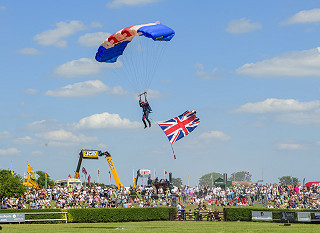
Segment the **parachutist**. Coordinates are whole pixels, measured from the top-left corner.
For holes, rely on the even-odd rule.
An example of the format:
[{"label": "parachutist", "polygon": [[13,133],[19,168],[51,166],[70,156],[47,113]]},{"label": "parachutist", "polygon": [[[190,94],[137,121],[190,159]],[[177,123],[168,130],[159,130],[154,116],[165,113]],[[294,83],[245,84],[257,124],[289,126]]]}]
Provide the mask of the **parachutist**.
[{"label": "parachutist", "polygon": [[[143,122],[145,127],[143,128],[147,128],[147,125],[145,120],[147,120],[149,124],[149,127],[151,127],[151,123],[149,119],[148,120],[149,115],[152,111],[152,110],[147,100],[146,93],[147,92],[145,92],[140,95],[139,96],[139,104],[140,106],[143,110],[142,122]],[[144,95],[144,99],[146,100],[142,101],[141,99],[141,95]]]}]

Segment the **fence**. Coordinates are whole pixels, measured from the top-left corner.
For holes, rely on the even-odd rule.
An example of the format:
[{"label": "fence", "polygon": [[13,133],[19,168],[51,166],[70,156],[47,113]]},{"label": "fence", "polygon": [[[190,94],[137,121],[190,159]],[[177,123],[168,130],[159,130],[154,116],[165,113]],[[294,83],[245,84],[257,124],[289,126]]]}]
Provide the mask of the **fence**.
[{"label": "fence", "polygon": [[177,220],[182,221],[204,221],[202,220],[211,221],[225,221],[225,216],[224,212],[216,211],[212,212],[212,211],[189,211],[186,212],[181,210],[178,210],[177,215]]},{"label": "fence", "polygon": [[[0,222],[3,223],[9,223],[16,222],[20,224],[22,222],[35,222],[44,221],[42,222],[49,221],[65,221],[66,224],[67,222],[67,213],[69,212],[31,212],[27,213],[6,213],[0,214]],[[64,218],[43,219],[25,219],[25,216],[28,215],[47,215],[49,214],[64,214]]]},{"label": "fence", "polygon": [[39,212],[37,213],[26,213],[24,214],[33,215],[38,215],[47,214],[45,215],[52,214],[64,214],[65,218],[61,219],[33,219],[25,220],[25,222],[29,222],[42,221],[65,221],[66,224],[67,222],[67,213],[69,212]]}]

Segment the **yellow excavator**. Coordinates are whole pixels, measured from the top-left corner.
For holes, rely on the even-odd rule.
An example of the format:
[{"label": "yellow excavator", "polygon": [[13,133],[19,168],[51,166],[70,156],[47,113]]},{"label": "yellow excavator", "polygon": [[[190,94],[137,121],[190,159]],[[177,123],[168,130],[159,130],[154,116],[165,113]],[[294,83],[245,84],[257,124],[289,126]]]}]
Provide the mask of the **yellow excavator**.
[{"label": "yellow excavator", "polygon": [[105,158],[106,158],[111,171],[113,175],[115,181],[118,188],[123,187],[124,187],[122,183],[121,183],[114,165],[110,154],[108,151],[102,152],[98,150],[94,150],[82,149],[79,154],[79,159],[76,171],[75,172],[75,178],[79,179],[80,177],[79,171],[80,171],[81,164],[83,159],[98,159],[99,156],[105,156]]},{"label": "yellow excavator", "polygon": [[30,166],[28,162],[27,164],[27,172],[26,181],[22,184],[28,188],[34,188],[38,190],[39,188],[39,186],[35,179],[35,175],[33,169],[34,168]]}]

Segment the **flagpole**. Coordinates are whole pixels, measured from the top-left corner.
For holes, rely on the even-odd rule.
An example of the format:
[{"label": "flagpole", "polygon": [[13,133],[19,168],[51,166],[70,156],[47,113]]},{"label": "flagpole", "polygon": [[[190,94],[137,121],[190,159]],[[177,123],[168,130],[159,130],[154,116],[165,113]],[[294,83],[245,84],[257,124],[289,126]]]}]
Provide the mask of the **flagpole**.
[{"label": "flagpole", "polygon": [[[172,150],[173,156],[174,154],[174,159],[176,159],[176,157],[171,141],[170,143],[170,139],[169,142]],[[162,130],[161,126],[156,122],[152,119],[150,118],[154,123],[158,125],[161,129]]]},{"label": "flagpole", "polygon": [[47,173],[45,173],[45,187],[47,190]]},{"label": "flagpole", "polygon": [[176,158],[176,157],[172,144],[170,142],[171,147],[174,157],[175,160]]},{"label": "flagpole", "polygon": [[134,171],[134,167],[133,169],[133,187],[135,187],[135,180]]},{"label": "flagpole", "polygon": [[99,180],[99,167],[97,171],[98,175],[98,184],[100,187],[99,183],[100,185]]}]

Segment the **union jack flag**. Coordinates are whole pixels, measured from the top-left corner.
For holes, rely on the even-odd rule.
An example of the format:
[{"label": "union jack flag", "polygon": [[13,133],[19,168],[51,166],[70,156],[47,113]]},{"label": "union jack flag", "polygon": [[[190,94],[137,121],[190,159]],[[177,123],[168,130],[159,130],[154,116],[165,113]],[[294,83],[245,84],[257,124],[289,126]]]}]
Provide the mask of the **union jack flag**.
[{"label": "union jack flag", "polygon": [[249,177],[250,175],[249,171],[248,173],[247,171],[245,174],[245,177]]},{"label": "union jack flag", "polygon": [[193,111],[187,111],[177,117],[175,117],[169,120],[162,122],[158,123],[161,128],[167,136],[170,143],[172,144],[176,141],[182,138],[190,133],[197,127],[200,122],[199,118],[196,115],[196,111],[192,110]]}]

